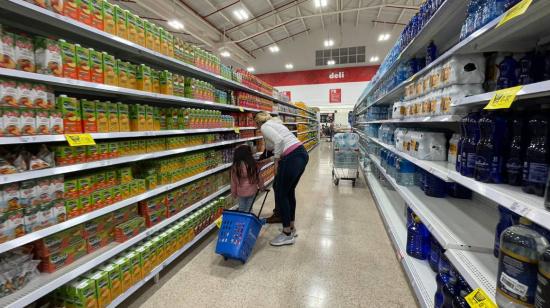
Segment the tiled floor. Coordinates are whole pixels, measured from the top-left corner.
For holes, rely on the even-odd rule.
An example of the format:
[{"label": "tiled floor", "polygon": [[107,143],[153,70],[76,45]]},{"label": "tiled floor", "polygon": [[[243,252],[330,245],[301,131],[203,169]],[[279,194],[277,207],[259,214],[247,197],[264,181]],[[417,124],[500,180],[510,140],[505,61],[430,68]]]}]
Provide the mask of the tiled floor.
[{"label": "tiled floor", "polygon": [[[150,284],[143,288],[132,298],[125,302],[122,306],[159,308],[164,307],[355,307],[413,307],[417,306],[384,228],[371,196],[362,179],[353,189],[350,181],[343,181],[338,188],[331,183],[331,149],[329,143],[324,142],[310,153],[310,162],[298,188],[297,230],[299,235],[295,245],[276,248],[269,245],[268,241],[277,234],[279,226],[271,225],[263,229],[255,248],[254,253],[245,265],[230,261],[224,261],[222,257],[214,253],[216,234],[209,236],[188,255],[184,256],[170,269],[165,271],[158,284]],[[270,214],[273,204],[273,195],[268,198],[264,213]],[[257,210],[261,202],[255,202]]]}]

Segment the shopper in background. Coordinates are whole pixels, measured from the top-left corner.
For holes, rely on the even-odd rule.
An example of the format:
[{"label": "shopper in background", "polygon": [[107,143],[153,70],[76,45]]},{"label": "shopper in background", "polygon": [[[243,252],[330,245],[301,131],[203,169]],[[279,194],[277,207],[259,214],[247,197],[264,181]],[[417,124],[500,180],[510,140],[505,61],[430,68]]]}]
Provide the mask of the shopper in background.
[{"label": "shopper in background", "polygon": [[279,209],[282,220],[283,228],[282,232],[274,239],[269,243],[274,246],[278,246],[294,244],[296,235],[295,220],[296,203],[295,190],[304,171],[309,160],[308,153],[302,144],[296,137],[287,127],[275,120],[266,112],[259,112],[255,117],[255,122],[260,129],[265,140],[273,144],[273,148],[275,163],[276,176],[274,185],[276,186],[275,195],[275,201]]},{"label": "shopper in background", "polygon": [[[266,221],[269,224],[283,223],[280,215],[280,211],[277,205],[277,203],[275,203],[275,207],[273,211],[273,215],[267,218]],[[267,140],[263,140],[265,141],[265,151],[262,155],[261,159],[264,159],[273,156],[274,145],[271,141]],[[272,121],[277,122],[283,125],[283,121],[278,117],[272,117]],[[277,188],[276,185],[276,174],[274,179],[272,189],[273,187],[274,192],[274,194]]]},{"label": "shopper in background", "polygon": [[239,211],[249,212],[253,204],[255,196],[259,189],[263,188],[264,184],[261,179],[257,165],[252,153],[250,146],[246,145],[240,145],[234,151],[234,155],[233,164],[231,168],[231,193],[233,197],[238,197]]}]

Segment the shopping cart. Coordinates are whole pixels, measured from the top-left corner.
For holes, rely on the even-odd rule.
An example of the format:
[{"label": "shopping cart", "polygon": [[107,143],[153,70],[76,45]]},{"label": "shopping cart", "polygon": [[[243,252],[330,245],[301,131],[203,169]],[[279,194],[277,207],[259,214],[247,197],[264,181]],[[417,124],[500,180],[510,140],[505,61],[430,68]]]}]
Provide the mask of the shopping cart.
[{"label": "shopping cart", "polygon": [[[257,216],[251,212],[252,206],[249,212],[244,212],[233,210],[224,210],[222,216],[222,224],[218,233],[218,239],[215,252],[223,256],[224,260],[231,259],[239,260],[244,264],[251,254],[260,231],[262,227],[265,223],[265,219],[260,219],[259,217],[266,201],[269,190],[266,190],[264,199],[259,212]],[[253,205],[259,193],[258,191],[254,198]]]},{"label": "shopping cart", "polygon": [[355,133],[339,133],[334,135],[333,142],[333,161],[332,178],[335,185],[339,185],[339,180],[351,180],[354,187],[359,176],[359,136]]}]

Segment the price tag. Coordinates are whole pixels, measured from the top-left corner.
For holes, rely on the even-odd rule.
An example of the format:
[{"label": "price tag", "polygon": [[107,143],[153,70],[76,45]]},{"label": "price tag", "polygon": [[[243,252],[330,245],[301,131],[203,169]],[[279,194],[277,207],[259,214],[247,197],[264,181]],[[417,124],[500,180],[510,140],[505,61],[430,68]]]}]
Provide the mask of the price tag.
[{"label": "price tag", "polygon": [[497,28],[506,23],[510,20],[523,14],[524,14],[529,7],[532,3],[532,0],[523,0],[510,9],[509,9],[505,15],[496,26]]},{"label": "price tag", "polygon": [[506,109],[510,108],[515,99],[517,94],[522,88],[522,86],[514,87],[496,91],[493,97],[490,101],[483,109],[489,110],[502,109]]},{"label": "price tag", "polygon": [[234,127],[234,132],[238,134],[240,133],[240,128],[238,127]]},{"label": "price tag", "polygon": [[222,222],[222,216],[220,216],[215,222],[217,227],[220,228],[221,228]]},{"label": "price tag", "polygon": [[492,301],[488,295],[480,288],[478,288],[468,295],[465,298],[470,307],[475,308],[497,308],[496,304],[492,302]]},{"label": "price tag", "polygon": [[66,139],[68,142],[70,146],[79,146],[94,145],[96,144],[94,140],[90,134],[65,134]]},{"label": "price tag", "polygon": [[243,107],[239,107],[240,112],[244,112],[244,111]]}]

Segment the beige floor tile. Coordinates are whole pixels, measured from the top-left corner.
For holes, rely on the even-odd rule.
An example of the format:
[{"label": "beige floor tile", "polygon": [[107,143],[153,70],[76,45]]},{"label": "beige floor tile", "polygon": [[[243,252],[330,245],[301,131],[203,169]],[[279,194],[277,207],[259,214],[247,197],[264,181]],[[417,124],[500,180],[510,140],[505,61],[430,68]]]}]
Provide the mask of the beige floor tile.
[{"label": "beige floor tile", "polygon": [[[354,188],[349,181],[341,181],[338,188],[331,183],[331,150],[329,144],[323,143],[320,148],[310,153],[310,162],[297,189],[298,206],[296,223],[299,235],[294,246],[272,247],[268,242],[279,233],[280,225],[270,225],[263,228],[252,255],[245,265],[232,261],[224,261],[222,257],[214,253],[216,236],[212,234],[164,273],[158,284],[149,283],[122,306],[151,308],[168,307],[316,307],[361,307],[408,308],[417,306],[370,194],[361,179]],[[275,202],[271,192],[262,213],[263,217],[270,216]],[[261,200],[257,200],[254,209],[256,214],[259,210]]]}]

